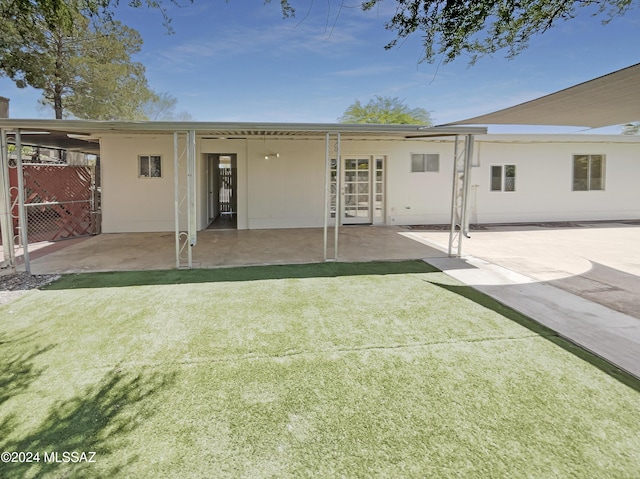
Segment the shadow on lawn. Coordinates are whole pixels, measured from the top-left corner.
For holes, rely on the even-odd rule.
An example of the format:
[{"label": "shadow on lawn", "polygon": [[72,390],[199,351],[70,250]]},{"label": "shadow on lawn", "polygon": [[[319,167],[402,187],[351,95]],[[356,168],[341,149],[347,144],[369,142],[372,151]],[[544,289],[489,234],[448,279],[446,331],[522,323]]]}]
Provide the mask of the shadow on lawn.
[{"label": "shadow on lawn", "polygon": [[640,392],[640,380],[605,360],[593,354],[570,341],[560,336],[553,330],[516,311],[485,294],[469,286],[439,283],[431,279],[424,279],[427,282],[470,300],[511,320],[552,342],[556,345],[587,362],[631,388]]},{"label": "shadow on lawn", "polygon": [[207,269],[121,272],[85,273],[67,275],[42,289],[50,290],[135,286],[146,285],[161,285],[264,280],[296,278],[311,278],[368,275],[377,275],[423,273],[439,272],[439,270],[422,261],[412,261],[354,263],[317,263],[311,264],[259,266]]},{"label": "shadow on lawn", "polygon": [[[173,376],[162,374],[149,375],[125,373],[115,370],[106,375],[100,383],[69,399],[56,404],[40,424],[21,437],[8,439],[0,439],[0,451],[27,451],[40,453],[40,462],[0,464],[3,469],[0,475],[3,479],[16,479],[24,477],[42,477],[46,476],[84,478],[111,478],[126,474],[127,466],[141,459],[135,453],[128,454],[126,436],[141,423],[153,415],[153,411],[146,402],[161,389],[173,383]],[[94,463],[84,462],[64,462],[63,451],[82,453],[95,452]],[[5,438],[16,429],[21,418],[14,414],[0,423],[0,438]],[[44,462],[44,453],[58,452],[57,461]]]},{"label": "shadow on lawn", "polygon": [[22,343],[32,340],[35,333],[16,338],[8,338],[5,334],[0,339],[0,356],[1,360],[0,371],[0,406],[10,398],[26,390],[30,385],[34,381],[43,374],[44,368],[36,368],[33,362],[35,358],[49,351],[55,347],[54,345],[42,347],[35,347],[25,351]]}]

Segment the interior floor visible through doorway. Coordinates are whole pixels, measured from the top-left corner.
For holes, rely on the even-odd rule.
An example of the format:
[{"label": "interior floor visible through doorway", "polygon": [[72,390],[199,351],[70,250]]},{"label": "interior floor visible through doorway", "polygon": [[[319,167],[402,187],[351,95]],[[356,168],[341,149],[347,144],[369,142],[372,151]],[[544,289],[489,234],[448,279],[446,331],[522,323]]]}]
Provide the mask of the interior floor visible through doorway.
[{"label": "interior floor visible through doorway", "polygon": [[210,224],[207,229],[212,230],[237,229],[237,219],[236,215],[225,215],[221,215]]}]

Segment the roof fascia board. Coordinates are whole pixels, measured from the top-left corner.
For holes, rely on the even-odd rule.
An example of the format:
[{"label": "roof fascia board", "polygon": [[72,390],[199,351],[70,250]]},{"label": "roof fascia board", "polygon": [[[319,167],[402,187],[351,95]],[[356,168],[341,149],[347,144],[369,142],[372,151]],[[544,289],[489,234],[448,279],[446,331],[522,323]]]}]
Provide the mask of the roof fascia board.
[{"label": "roof fascia board", "polygon": [[506,133],[502,134],[492,134],[480,135],[475,137],[475,142],[512,143],[578,143],[582,144],[597,143],[609,143],[636,144],[640,144],[640,135],[626,135],[620,134],[616,135],[612,135],[581,133],[570,134],[536,133],[529,134],[523,133],[517,133],[513,134]]},{"label": "roof fascia board", "polygon": [[275,132],[324,133],[346,133],[389,134],[449,135],[484,134],[488,130],[484,127],[449,126],[431,127],[416,125],[395,125],[300,123],[233,123],[211,122],[111,122],[80,120],[50,120],[28,119],[1,119],[0,128],[9,129],[21,129],[63,131],[72,133],[89,134],[102,132],[157,133],[194,130],[207,133],[219,131]]}]

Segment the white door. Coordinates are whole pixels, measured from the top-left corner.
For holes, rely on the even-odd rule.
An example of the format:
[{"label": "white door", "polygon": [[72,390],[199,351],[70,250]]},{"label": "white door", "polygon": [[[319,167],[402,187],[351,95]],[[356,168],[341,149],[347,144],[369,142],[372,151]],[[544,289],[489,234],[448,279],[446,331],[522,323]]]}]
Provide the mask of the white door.
[{"label": "white door", "polygon": [[[384,156],[352,156],[343,158],[342,162],[340,214],[341,224],[384,224]],[[332,161],[332,196],[331,200],[332,212],[332,217],[335,217],[335,182],[336,176],[335,161]]]}]

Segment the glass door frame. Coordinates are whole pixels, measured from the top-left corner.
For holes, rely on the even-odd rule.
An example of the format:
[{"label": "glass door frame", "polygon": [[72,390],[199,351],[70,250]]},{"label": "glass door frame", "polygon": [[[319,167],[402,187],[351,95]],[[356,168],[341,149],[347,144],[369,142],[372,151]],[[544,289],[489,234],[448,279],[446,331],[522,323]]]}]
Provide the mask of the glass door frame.
[{"label": "glass door frame", "polygon": [[[386,155],[341,155],[341,176],[340,225],[367,224],[379,225],[386,223]],[[336,159],[331,157],[330,174],[330,221],[335,225],[336,187]],[[349,210],[353,211],[353,215],[346,215]],[[366,162],[367,168],[361,167]],[[362,215],[365,210],[369,214]],[[365,169],[368,175],[363,175]],[[353,201],[348,201],[350,196]]]}]

